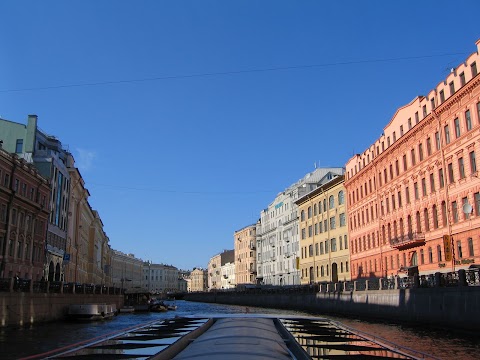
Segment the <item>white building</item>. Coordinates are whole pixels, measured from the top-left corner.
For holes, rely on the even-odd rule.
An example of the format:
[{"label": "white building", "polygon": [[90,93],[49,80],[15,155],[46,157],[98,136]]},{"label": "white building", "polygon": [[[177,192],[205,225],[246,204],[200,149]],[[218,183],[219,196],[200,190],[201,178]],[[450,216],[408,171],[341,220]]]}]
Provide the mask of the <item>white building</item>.
[{"label": "white building", "polygon": [[265,209],[261,211],[256,231],[257,247],[257,280],[260,284],[283,285],[300,285],[300,274],[297,261],[300,255],[299,249],[298,224],[297,206],[294,202],[302,196],[338,176],[344,174],[344,168],[336,167],[334,168],[319,168],[310,173],[277,195],[273,202]]},{"label": "white building", "polygon": [[154,264],[148,261],[143,264],[143,268],[144,278],[143,288],[153,293],[161,293],[174,292],[179,291],[179,280],[180,274],[179,269],[171,265],[158,264]]}]

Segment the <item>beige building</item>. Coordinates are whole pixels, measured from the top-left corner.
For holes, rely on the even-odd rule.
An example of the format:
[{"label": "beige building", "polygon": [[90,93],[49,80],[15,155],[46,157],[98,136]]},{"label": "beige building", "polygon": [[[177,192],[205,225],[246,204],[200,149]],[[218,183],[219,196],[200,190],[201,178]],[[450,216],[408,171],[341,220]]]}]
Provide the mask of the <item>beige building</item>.
[{"label": "beige building", "polygon": [[256,265],[256,224],[252,224],[239,230],[234,233],[234,248],[235,274],[236,284],[255,284],[257,272]]},{"label": "beige building", "polygon": [[211,291],[209,290],[221,289],[222,283],[221,278],[222,280],[221,265],[221,254],[216,254],[218,255],[213,256],[208,263],[207,269],[208,271],[208,290]]},{"label": "beige building", "polygon": [[179,290],[179,280],[180,274],[179,269],[171,265],[155,264],[147,261],[143,264],[143,268],[144,278],[143,288],[153,293],[160,293],[175,292]]},{"label": "beige building", "polygon": [[87,282],[97,284],[104,284],[111,285],[111,276],[110,272],[111,262],[111,250],[109,244],[109,239],[103,229],[103,224],[97,211],[92,209],[92,221],[90,224],[88,240],[87,265],[87,275],[88,277]]},{"label": "beige building", "polygon": [[309,284],[321,282],[334,282],[350,280],[350,256],[348,247],[347,226],[344,181],[344,175],[335,178],[303,196],[294,202],[298,205],[301,255],[299,261],[299,265],[301,273],[301,284]]},{"label": "beige building", "polygon": [[112,277],[112,286],[128,289],[141,288],[143,281],[143,267],[144,263],[142,259],[137,258],[132,254],[126,254],[119,251],[113,250],[112,257],[112,265],[111,269]]},{"label": "beige building", "polygon": [[197,268],[196,268],[191,272],[190,277],[190,291],[193,292],[200,292],[207,291],[207,271],[203,269]]}]

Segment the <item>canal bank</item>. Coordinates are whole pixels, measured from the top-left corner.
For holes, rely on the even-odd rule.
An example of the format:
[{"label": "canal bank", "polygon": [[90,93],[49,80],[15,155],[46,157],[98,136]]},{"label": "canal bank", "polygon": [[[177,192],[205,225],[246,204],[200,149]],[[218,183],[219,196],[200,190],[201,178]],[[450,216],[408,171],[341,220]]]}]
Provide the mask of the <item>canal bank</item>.
[{"label": "canal bank", "polygon": [[220,292],[190,293],[185,296],[185,300],[199,302],[261,307],[283,309],[292,309],[325,315],[347,316],[367,319],[405,322],[413,324],[429,324],[433,326],[460,330],[475,331],[480,327],[480,287],[457,287],[373,290],[338,292],[298,291],[285,291],[280,288],[276,289],[232,292]]}]

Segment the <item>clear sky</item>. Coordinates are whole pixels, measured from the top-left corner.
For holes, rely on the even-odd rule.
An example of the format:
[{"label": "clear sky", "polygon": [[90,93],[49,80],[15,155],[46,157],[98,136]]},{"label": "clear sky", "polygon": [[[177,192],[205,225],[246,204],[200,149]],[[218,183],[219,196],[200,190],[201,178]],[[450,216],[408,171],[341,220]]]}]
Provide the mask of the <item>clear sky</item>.
[{"label": "clear sky", "polygon": [[371,1],[233,1],[158,1],[38,1],[4,0],[0,2],[0,117],[26,124],[28,114],[38,114],[40,129],[59,138],[72,152],[90,193],[89,203],[100,214],[112,248],[158,263],[167,263],[183,269],[206,266],[211,256],[233,247],[233,232],[256,222],[262,210],[275,199],[275,195],[318,166],[343,166],[354,153],[360,153],[377,139],[397,109],[433,88],[472,52],[480,35],[478,0]]}]

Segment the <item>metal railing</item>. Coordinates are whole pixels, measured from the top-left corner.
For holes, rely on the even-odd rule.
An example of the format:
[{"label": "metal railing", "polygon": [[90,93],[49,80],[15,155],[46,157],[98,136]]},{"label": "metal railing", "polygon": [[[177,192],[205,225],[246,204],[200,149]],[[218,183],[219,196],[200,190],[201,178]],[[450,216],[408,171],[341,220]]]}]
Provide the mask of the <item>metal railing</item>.
[{"label": "metal railing", "polygon": [[49,281],[33,281],[29,279],[0,278],[0,293],[11,292],[38,293],[52,293],[75,294],[79,294],[120,295],[124,293],[124,289],[116,287],[111,287],[104,285],[88,284],[72,283],[68,283],[57,281],[47,282]]}]

